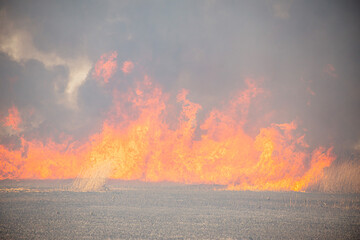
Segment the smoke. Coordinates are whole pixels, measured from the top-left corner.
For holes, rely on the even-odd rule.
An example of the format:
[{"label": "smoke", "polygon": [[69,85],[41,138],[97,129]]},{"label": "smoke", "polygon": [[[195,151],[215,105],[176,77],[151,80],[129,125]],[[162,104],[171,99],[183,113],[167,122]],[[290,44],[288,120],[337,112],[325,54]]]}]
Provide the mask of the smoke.
[{"label": "smoke", "polygon": [[[38,0],[34,1],[1,1],[0,7],[0,144],[5,150],[27,149],[21,143],[35,139],[45,144],[50,139],[56,143],[62,143],[63,138],[71,139],[69,144],[82,142],[101,130],[104,117],[114,106],[113,92],[124,93],[146,73],[171,96],[176,96],[181,89],[189,89],[187,98],[203,107],[197,112],[199,121],[206,119],[212,109],[221,109],[228,97],[237,89],[243,89],[246,85],[243,80],[248,77],[262,80],[266,100],[247,111],[250,124],[244,126],[245,132],[254,137],[259,133],[257,129],[266,128],[271,123],[282,123],[297,120],[306,133],[306,140],[311,149],[334,146],[334,152],[339,156],[336,161],[337,165],[331,166],[325,174],[329,186],[319,183],[324,191],[337,182],[347,191],[357,188],[346,182],[357,183],[356,177],[346,180],[339,177],[351,174],[359,160],[349,163],[349,159],[340,155],[345,151],[359,153],[360,129],[358,125],[360,100],[360,70],[358,66],[360,49],[359,6],[356,2],[322,1],[311,2],[274,0],[268,1],[206,1],[202,2],[184,1],[179,2],[167,1],[108,1],[98,2],[78,1],[74,3]],[[80,189],[94,189],[102,184],[107,167],[98,173],[94,170],[80,175],[79,179],[97,179],[98,185],[77,180]],[[197,137],[201,135],[202,131],[197,125],[195,132]]]}]

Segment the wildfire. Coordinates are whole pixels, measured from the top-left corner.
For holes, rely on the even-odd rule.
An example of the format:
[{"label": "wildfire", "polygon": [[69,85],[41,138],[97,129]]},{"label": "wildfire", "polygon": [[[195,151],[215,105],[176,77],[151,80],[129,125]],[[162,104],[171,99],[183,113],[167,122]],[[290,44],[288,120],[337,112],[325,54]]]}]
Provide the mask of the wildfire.
[{"label": "wildfire", "polygon": [[96,64],[95,66],[95,70],[93,76],[99,81],[103,80],[104,83],[108,83],[113,74],[116,72],[117,66],[116,57],[117,59],[117,52],[114,52],[110,54],[103,54],[100,59]]},{"label": "wildfire", "polygon": [[134,66],[134,64],[130,61],[125,61],[123,64],[123,66],[121,70],[123,71],[123,73],[127,74],[131,72],[133,70]]},{"label": "wildfire", "polygon": [[21,122],[20,114],[19,113],[18,109],[14,106],[8,110],[8,115],[4,120],[3,126],[6,126],[11,128],[16,131],[20,129],[18,127]]},{"label": "wildfire", "polygon": [[[141,81],[134,82],[134,86],[125,93],[113,90],[113,105],[103,123],[102,131],[92,136],[87,143],[72,142],[70,138],[63,141],[63,144],[57,144],[50,140],[45,143],[22,139],[22,149],[12,151],[0,145],[0,178],[74,178],[79,175],[85,178],[101,173],[101,177],[107,177],[116,179],[149,181],[153,182],[166,181],[189,183],[218,184],[226,185],[228,190],[286,190],[303,191],[311,184],[322,178],[323,169],[329,166],[335,158],[331,153],[332,148],[326,149],[322,147],[312,149],[304,140],[305,136],[299,129],[296,122],[273,124],[265,128],[258,129],[258,136],[252,136],[245,131],[244,125],[248,123],[248,113],[253,99],[265,92],[253,79],[245,79],[247,87],[230,99],[223,109],[213,109],[204,121],[198,123],[197,114],[203,108],[198,104],[190,101],[187,96],[189,92],[184,89],[177,94],[177,106],[181,108],[175,123],[168,123],[169,109],[174,107],[170,102],[168,94],[163,92],[146,74]],[[95,66],[94,77],[108,84],[116,69],[116,52],[109,55],[104,55]],[[125,62],[122,69],[124,74],[128,73],[135,67],[132,62]],[[197,128],[202,133],[197,133]]]}]

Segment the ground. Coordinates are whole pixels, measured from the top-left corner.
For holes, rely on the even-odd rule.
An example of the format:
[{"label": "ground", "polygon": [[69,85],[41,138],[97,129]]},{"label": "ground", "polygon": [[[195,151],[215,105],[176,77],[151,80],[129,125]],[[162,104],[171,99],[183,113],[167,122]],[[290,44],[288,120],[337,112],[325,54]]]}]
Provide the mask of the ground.
[{"label": "ground", "polygon": [[341,194],[278,192],[222,191],[220,186],[198,185],[184,185],[164,183],[148,183],[109,181],[105,191],[93,192],[77,192],[69,191],[70,181],[7,181],[0,181],[0,239],[255,239],[360,239],[360,194]]}]

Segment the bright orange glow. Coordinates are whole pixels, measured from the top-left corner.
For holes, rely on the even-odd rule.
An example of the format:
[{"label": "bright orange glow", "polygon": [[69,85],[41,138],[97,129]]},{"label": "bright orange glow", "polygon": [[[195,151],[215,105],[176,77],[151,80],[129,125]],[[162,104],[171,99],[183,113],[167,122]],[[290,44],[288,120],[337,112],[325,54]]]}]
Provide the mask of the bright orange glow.
[{"label": "bright orange glow", "polygon": [[[104,121],[102,131],[92,136],[87,143],[72,142],[70,138],[64,140],[62,144],[57,144],[50,140],[45,143],[22,140],[22,149],[11,151],[0,145],[1,178],[75,178],[81,171],[84,178],[97,171],[105,172],[106,177],[128,180],[138,180],[155,182],[164,181],[187,183],[222,184],[230,190],[285,190],[304,191],[311,184],[322,178],[323,169],[329,166],[335,158],[331,153],[332,149],[318,148],[312,150],[305,140],[305,136],[298,127],[296,122],[273,124],[265,128],[258,129],[257,137],[246,132],[244,125],[248,123],[248,113],[253,99],[265,92],[253,79],[245,79],[247,87],[233,96],[223,109],[213,109],[203,122],[198,123],[197,116],[202,106],[187,99],[189,92],[184,89],[178,93],[175,105],[170,103],[170,96],[162,91],[147,75],[142,80],[136,82],[134,87],[123,93],[113,90],[113,105]],[[175,122],[167,120],[173,112],[178,109]]]},{"label": "bright orange glow", "polygon": [[105,54],[101,56],[100,60],[95,64],[94,76],[98,81],[102,81],[102,79],[104,83],[108,83],[113,74],[116,72],[117,66],[116,57],[117,59],[117,52],[114,52],[110,54]]},{"label": "bright orange glow", "polygon": [[69,140],[65,140],[63,144],[57,144],[50,140],[45,143],[38,141],[27,141],[22,138],[22,148],[15,151],[8,150],[4,146],[0,145],[0,162],[1,166],[0,179],[58,179],[75,178],[82,166],[86,153],[85,149],[86,145],[74,147],[77,144],[69,144]]},{"label": "bright orange glow", "polygon": [[14,106],[8,110],[8,115],[4,120],[3,126],[11,127],[14,130],[19,130],[19,128],[18,127],[21,122],[20,114],[19,113],[18,109]]},{"label": "bright orange glow", "polygon": [[125,61],[123,64],[123,66],[121,70],[123,71],[123,73],[127,74],[131,72],[133,70],[134,66],[134,64],[130,61]]}]

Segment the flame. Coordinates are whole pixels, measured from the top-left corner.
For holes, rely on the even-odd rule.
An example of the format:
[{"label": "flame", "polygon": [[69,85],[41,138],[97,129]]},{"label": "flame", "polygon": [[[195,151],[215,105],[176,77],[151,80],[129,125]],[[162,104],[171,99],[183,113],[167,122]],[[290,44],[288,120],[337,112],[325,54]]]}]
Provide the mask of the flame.
[{"label": "flame", "polygon": [[14,106],[13,106],[9,109],[8,110],[8,116],[4,119],[3,124],[3,126],[5,126],[9,127],[14,130],[17,131],[19,130],[19,125],[21,122],[20,114],[19,113],[18,109]]},{"label": "flame", "polygon": [[21,137],[22,147],[17,150],[10,150],[1,145],[0,146],[1,172],[0,179],[58,179],[75,178],[78,174],[81,168],[87,152],[83,150],[86,145],[75,147],[76,143],[70,144],[69,140],[64,140],[64,144],[58,144],[49,139],[46,143],[36,140],[28,141]]},{"label": "flame", "polygon": [[[186,183],[219,184],[227,186],[227,190],[284,190],[303,191],[323,177],[323,169],[331,165],[335,158],[331,149],[320,147],[313,149],[306,143],[305,136],[295,121],[279,124],[274,123],[267,127],[258,129],[256,136],[246,132],[246,125],[252,124],[248,120],[248,115],[253,99],[257,98],[265,92],[254,79],[245,78],[246,88],[236,93],[222,109],[213,109],[202,122],[198,122],[197,115],[203,106],[188,100],[189,91],[183,88],[176,97],[176,103],[172,103],[169,94],[163,92],[146,74],[141,81],[134,81],[134,86],[123,92],[112,90],[113,104],[103,124],[101,131],[95,134],[85,143],[73,141],[68,137],[59,144],[49,140],[45,142],[22,140],[22,148],[12,151],[0,145],[1,178],[73,178],[77,177],[101,179],[98,181],[76,182],[77,187],[87,189],[97,187],[107,178],[149,181],[153,182],[166,181]],[[107,83],[114,70],[116,53],[102,56],[95,67],[96,79]],[[173,115],[177,116],[176,121],[168,121]]]},{"label": "flame", "polygon": [[121,70],[123,71],[123,73],[127,74],[131,72],[133,70],[134,66],[134,64],[130,61],[125,61],[123,64],[123,66]]},{"label": "flame", "polygon": [[117,59],[117,52],[114,52],[110,54],[103,54],[100,59],[95,65],[95,67],[93,75],[98,81],[103,80],[104,83],[108,83],[113,74],[116,72],[117,66],[116,57]]}]

